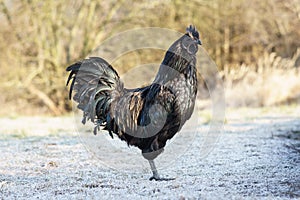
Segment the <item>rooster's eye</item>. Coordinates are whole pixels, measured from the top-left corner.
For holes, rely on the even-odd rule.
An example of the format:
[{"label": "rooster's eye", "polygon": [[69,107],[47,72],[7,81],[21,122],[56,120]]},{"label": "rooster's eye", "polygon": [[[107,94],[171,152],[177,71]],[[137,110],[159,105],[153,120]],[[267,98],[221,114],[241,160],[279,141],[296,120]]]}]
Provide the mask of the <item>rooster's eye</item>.
[{"label": "rooster's eye", "polygon": [[196,33],[193,33],[193,38],[199,39],[199,35],[197,31]]}]

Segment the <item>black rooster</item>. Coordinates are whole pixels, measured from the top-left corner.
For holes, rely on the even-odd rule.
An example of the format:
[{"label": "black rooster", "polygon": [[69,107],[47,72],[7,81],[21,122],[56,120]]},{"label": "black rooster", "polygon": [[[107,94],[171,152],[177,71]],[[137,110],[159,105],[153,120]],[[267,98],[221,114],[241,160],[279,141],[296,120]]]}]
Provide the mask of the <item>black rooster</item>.
[{"label": "black rooster", "polygon": [[145,87],[134,89],[125,89],[116,71],[103,58],[93,57],[80,61],[68,67],[66,71],[71,71],[67,81],[67,86],[72,79],[69,96],[71,100],[73,89],[75,93],[73,100],[78,103],[78,108],[83,111],[83,118],[82,123],[85,124],[87,120],[91,120],[95,125],[94,133],[96,135],[101,126],[108,131],[111,137],[115,134],[122,140],[126,141],[128,145],[135,146],[142,150],[143,157],[149,161],[153,175],[149,180],[171,180],[164,178],[160,178],[157,171],[153,160],[163,151],[167,141],[173,137],[180,130],[183,125],[191,116],[194,108],[197,91],[197,87],[196,54],[201,43],[198,32],[194,26],[190,25],[186,30],[186,34],[173,43],[167,52],[156,77],[152,84]]}]

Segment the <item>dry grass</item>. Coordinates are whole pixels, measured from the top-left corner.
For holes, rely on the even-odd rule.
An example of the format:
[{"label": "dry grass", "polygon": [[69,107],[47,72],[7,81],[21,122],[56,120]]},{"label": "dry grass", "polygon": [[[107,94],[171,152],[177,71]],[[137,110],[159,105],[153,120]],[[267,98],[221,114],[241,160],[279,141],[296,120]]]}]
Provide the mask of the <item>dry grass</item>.
[{"label": "dry grass", "polygon": [[270,54],[266,54],[261,58],[257,62],[255,65],[243,65],[239,67],[227,68],[221,73],[224,78],[224,82],[226,90],[226,99],[227,105],[235,107],[246,106],[271,106],[286,103],[300,103],[300,68],[295,66],[297,58],[300,58],[300,48],[292,58],[282,58],[274,53]]},{"label": "dry grass", "polygon": [[[270,54],[266,54],[257,61],[257,64],[253,65],[244,65],[232,67],[227,67],[222,71],[220,73],[224,81],[226,99],[226,104],[230,107],[245,107],[249,106],[251,107],[274,106],[286,104],[296,104],[300,103],[300,68],[295,66],[297,60],[300,56],[300,48],[292,58],[282,58],[274,53]],[[6,116],[13,117],[21,115],[28,115],[49,114],[49,111],[45,105],[39,105],[33,106],[26,99],[20,98],[13,101],[7,101],[15,97],[4,92],[5,95],[0,96],[0,103],[5,105],[0,112],[0,116]],[[201,94],[206,92],[200,90]],[[206,103],[203,107],[207,107]],[[203,98],[207,98],[210,96],[208,96]]]}]

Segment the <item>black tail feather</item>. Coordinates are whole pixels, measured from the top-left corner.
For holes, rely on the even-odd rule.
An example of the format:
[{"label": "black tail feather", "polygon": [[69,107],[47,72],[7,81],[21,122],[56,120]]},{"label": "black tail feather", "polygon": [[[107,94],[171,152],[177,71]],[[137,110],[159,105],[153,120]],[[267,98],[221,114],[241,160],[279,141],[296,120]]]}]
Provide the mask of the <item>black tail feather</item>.
[{"label": "black tail feather", "polygon": [[117,73],[106,61],[101,58],[93,57],[86,59],[69,66],[66,70],[71,72],[67,80],[67,85],[71,84],[69,94],[69,98],[72,98],[72,93],[74,90],[75,94],[73,97],[73,100],[78,103],[77,107],[83,111],[83,118],[82,122],[85,123],[87,119],[95,123],[98,122],[105,123],[109,109],[112,98],[111,92],[118,89],[118,90],[122,89],[122,85],[120,81],[119,77]]}]

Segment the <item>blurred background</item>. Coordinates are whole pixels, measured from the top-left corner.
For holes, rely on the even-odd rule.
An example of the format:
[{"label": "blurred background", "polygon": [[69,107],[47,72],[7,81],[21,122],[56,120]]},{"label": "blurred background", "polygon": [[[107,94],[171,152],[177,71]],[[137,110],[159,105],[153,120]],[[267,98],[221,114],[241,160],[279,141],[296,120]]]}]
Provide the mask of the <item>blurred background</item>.
[{"label": "blurred background", "polygon": [[[1,107],[0,116],[31,115],[62,115],[72,111],[71,103],[68,99],[68,92],[65,85],[67,76],[65,68],[70,64],[84,58],[104,40],[122,31],[135,28],[148,27],[159,27],[171,29],[184,33],[186,26],[193,23],[198,29],[202,38],[203,46],[217,65],[225,85],[227,107],[256,107],[285,105],[296,106],[300,101],[300,5],[298,0],[271,0],[267,1],[255,0],[250,1],[240,0],[155,0],[151,1],[123,0],[112,1],[90,0],[63,1],[43,0],[26,0],[22,1],[10,0],[0,0],[0,101]],[[136,51],[123,56],[115,65],[120,73],[124,73],[130,68],[144,63],[161,62],[165,52],[160,50],[148,50]]]}]

